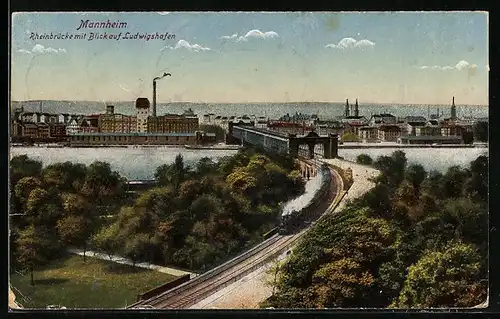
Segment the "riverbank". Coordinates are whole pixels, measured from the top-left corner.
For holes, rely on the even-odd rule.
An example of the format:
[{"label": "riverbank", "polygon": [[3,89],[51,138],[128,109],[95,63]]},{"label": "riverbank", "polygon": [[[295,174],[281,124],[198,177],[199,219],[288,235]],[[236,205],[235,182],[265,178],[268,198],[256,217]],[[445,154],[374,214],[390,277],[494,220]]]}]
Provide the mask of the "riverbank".
[{"label": "riverbank", "polygon": [[357,149],[380,148],[488,148],[488,145],[480,144],[439,144],[435,145],[431,144],[411,144],[389,143],[345,143],[340,145],[339,144],[339,149]]},{"label": "riverbank", "polygon": [[[191,150],[238,150],[243,147],[240,145],[230,145],[226,144],[208,145],[74,145],[52,144],[39,144],[27,145],[15,143],[9,145],[14,148],[22,147],[39,148],[160,148],[183,148]],[[462,144],[411,144],[389,143],[345,143],[338,146],[339,149],[367,149],[372,148],[376,149],[387,148],[488,148],[488,143]]]}]

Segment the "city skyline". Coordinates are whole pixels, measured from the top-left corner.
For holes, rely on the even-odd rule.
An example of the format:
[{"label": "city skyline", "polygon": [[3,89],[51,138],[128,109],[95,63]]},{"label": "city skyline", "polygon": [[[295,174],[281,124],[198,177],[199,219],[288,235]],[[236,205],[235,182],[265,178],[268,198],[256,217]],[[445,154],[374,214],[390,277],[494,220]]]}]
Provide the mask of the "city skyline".
[{"label": "city skyline", "polygon": [[[133,101],[139,97],[146,97],[152,102],[152,79],[165,71],[172,73],[172,77],[157,82],[158,103],[179,102],[212,103],[340,102],[357,98],[366,103],[450,105],[453,95],[457,105],[488,105],[488,15],[481,12],[385,13],[223,13],[151,12],[147,13],[43,13],[17,14],[13,17],[11,57],[11,99],[16,101],[33,100],[69,100],[114,102]],[[39,34],[49,33],[143,33],[176,36],[165,40],[59,40],[31,39],[33,31]],[[109,29],[82,28],[82,21],[125,22],[126,27]]]}]

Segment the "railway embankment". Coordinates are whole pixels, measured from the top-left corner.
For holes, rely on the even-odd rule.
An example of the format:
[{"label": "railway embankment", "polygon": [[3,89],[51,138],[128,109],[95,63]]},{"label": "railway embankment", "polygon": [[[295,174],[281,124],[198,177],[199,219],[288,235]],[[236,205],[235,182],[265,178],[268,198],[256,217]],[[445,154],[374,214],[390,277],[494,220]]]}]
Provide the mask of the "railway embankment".
[{"label": "railway embankment", "polygon": [[[255,309],[259,308],[259,303],[269,297],[272,293],[272,288],[268,283],[272,281],[272,276],[268,271],[274,261],[270,261],[256,270],[237,281],[214,294],[190,307],[192,309]],[[348,200],[354,199],[363,195],[376,185],[372,180],[381,173],[379,171],[370,167],[341,159],[321,159],[330,165],[340,177],[342,182],[335,198],[329,210],[331,212],[339,212]],[[286,253],[277,257],[275,260],[281,260],[287,257]]]},{"label": "railway embankment", "polygon": [[[380,173],[380,171],[368,166],[337,158],[333,159],[321,159],[325,162],[333,166],[335,170],[340,170],[344,174],[340,174],[344,182],[344,190],[347,192],[335,210],[336,212],[342,210],[342,209],[347,201],[356,199],[365,194],[375,186],[373,179],[377,177]],[[344,180],[347,180],[347,185]]]}]

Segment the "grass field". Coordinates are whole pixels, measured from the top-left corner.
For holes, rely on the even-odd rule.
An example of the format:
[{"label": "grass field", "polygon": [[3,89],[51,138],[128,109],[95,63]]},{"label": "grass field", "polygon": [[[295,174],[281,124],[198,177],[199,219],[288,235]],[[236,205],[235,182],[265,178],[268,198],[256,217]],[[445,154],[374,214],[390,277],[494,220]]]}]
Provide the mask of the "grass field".
[{"label": "grass field", "polygon": [[[84,257],[71,255],[55,261],[34,273],[35,286],[30,286],[30,273],[26,272],[22,275],[18,273],[11,274],[10,283],[16,289],[16,302],[20,303],[24,308],[44,308],[48,305],[61,305],[67,308],[122,308],[136,301],[137,295],[157,286],[177,278],[175,276],[151,270],[124,265],[87,257],[86,262],[82,261]],[[21,291],[22,297],[17,291]]]}]

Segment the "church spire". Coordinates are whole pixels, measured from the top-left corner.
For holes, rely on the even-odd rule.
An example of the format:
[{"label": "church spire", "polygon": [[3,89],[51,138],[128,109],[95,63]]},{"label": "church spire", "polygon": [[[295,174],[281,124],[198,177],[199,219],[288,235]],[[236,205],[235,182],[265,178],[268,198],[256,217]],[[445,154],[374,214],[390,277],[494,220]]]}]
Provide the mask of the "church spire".
[{"label": "church spire", "polygon": [[455,99],[453,95],[451,110],[451,118],[452,120],[456,120],[457,116],[456,112]]}]

